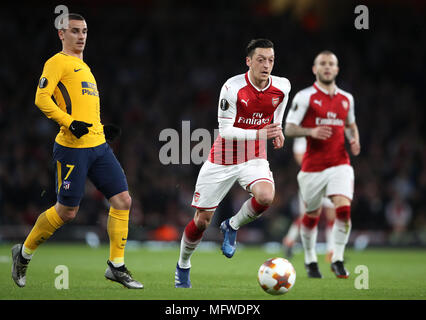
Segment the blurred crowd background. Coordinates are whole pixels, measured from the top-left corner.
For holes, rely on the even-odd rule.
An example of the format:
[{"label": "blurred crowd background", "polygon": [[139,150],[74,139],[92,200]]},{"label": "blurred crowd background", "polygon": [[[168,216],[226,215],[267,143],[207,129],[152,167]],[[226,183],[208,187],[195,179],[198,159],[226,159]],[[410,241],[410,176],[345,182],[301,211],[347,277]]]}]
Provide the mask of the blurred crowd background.
[{"label": "blurred crowd background", "polygon": [[[369,8],[369,30],[357,30],[354,26],[356,2],[332,0],[208,1],[66,1],[41,5],[37,3],[2,3],[0,11],[1,44],[0,99],[0,241],[23,240],[40,213],[55,203],[55,175],[51,156],[58,125],[46,118],[34,104],[35,91],[45,61],[62,49],[54,24],[56,5],[63,4],[86,18],[89,30],[84,59],[94,74],[100,92],[102,123],[114,123],[122,127],[122,136],[111,144],[126,173],[133,202],[131,213],[129,240],[179,240],[182,231],[195,212],[190,206],[198,172],[201,166],[192,164],[164,165],[159,161],[159,150],[166,143],[159,140],[159,133],[167,127],[181,133],[182,121],[190,121],[191,129],[206,128],[212,133],[217,127],[217,104],[221,86],[229,77],[246,72],[245,47],[252,38],[269,38],[274,42],[276,57],[273,74],[288,78],[292,85],[290,102],[296,92],[314,83],[311,67],[315,54],[324,49],[333,50],[339,59],[340,73],[337,79],[338,86],[353,94],[362,147],[361,155],[351,160],[355,170],[355,194],[352,209],[353,231],[351,241],[360,235],[367,235],[371,243],[379,245],[426,245],[426,165],[424,96],[426,44],[425,33],[426,4],[421,1],[362,1]],[[299,169],[292,155],[292,139],[287,138],[284,149],[277,151],[269,149],[269,158],[276,184],[276,201],[263,218],[241,229],[238,241],[250,243],[281,241],[297,211],[297,173]],[[102,241],[106,239],[107,201],[88,181],[77,219],[57,232],[57,239],[82,239],[87,231],[95,232]],[[236,184],[219,207],[205,238],[212,240],[221,239],[217,227],[222,220],[234,214],[249,195]]]}]

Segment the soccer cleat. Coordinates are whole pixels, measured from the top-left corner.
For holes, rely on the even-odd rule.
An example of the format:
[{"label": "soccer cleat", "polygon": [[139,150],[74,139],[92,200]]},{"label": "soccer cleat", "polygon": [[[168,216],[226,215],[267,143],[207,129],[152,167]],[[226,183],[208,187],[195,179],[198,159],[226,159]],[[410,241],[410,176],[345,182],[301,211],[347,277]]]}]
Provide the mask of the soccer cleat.
[{"label": "soccer cleat", "polygon": [[20,287],[24,287],[26,283],[26,271],[28,266],[29,260],[24,259],[21,254],[22,246],[22,244],[17,244],[12,247],[12,267],[11,271],[12,273],[12,277],[15,283]]},{"label": "soccer cleat", "polygon": [[331,271],[334,272],[337,278],[343,278],[345,279],[349,277],[349,273],[344,266],[344,265],[343,261],[336,261],[332,263],[331,264]]},{"label": "soccer cleat", "polygon": [[190,268],[184,269],[185,268],[180,268],[178,264],[177,263],[175,274],[175,288],[192,288],[191,282],[190,279]]},{"label": "soccer cleat", "polygon": [[221,249],[222,249],[222,253],[228,258],[232,258],[236,250],[236,242],[237,230],[233,229],[230,225],[229,222],[229,218],[221,223],[220,228],[221,232],[224,234],[224,238],[223,243]]},{"label": "soccer cleat", "polygon": [[322,278],[322,275],[320,271],[319,272],[318,264],[317,262],[313,262],[309,264],[305,264],[305,268],[307,272],[309,278]]},{"label": "soccer cleat", "polygon": [[108,267],[105,272],[105,278],[109,280],[117,282],[121,284],[125,287],[131,289],[142,289],[145,287],[141,283],[133,279],[130,272],[124,265],[120,267],[116,268],[112,265],[112,264],[109,260],[107,261]]}]

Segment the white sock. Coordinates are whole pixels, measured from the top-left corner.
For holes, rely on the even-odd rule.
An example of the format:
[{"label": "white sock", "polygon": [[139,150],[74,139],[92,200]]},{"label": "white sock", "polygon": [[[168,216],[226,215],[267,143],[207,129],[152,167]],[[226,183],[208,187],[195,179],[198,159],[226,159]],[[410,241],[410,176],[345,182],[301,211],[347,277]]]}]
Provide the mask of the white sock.
[{"label": "white sock", "polygon": [[115,262],[110,261],[110,263],[115,267],[113,268],[118,268],[124,265],[124,262],[115,263]]},{"label": "white sock", "polygon": [[24,258],[28,260],[32,259],[33,255],[34,254],[27,254],[25,251],[25,246],[23,245],[22,244],[21,253],[23,257]]},{"label": "white sock", "polygon": [[290,227],[288,232],[285,238],[287,238],[285,239],[294,243],[299,235],[300,229],[300,220],[295,220]]},{"label": "white sock", "polygon": [[235,215],[231,217],[229,222],[231,227],[235,230],[237,230],[242,226],[257,219],[261,216],[261,214],[257,214],[254,210],[251,205],[251,198],[250,198],[243,204],[239,211]]},{"label": "white sock", "polygon": [[187,239],[185,234],[184,232],[181,241],[180,250],[180,254],[178,262],[179,267],[182,268],[186,269],[191,267],[191,264],[190,259],[195,250],[200,242],[201,242],[201,238],[195,242],[192,242]]},{"label": "white sock", "polygon": [[316,225],[314,228],[310,229],[305,226],[302,224],[300,227],[301,238],[304,250],[304,256],[306,265],[307,264],[309,264],[313,262],[317,262],[317,256],[315,246],[316,248],[316,243],[318,231],[318,227]]},{"label": "white sock", "polygon": [[332,231],[333,247],[334,245],[333,251],[332,262],[340,261],[344,261],[344,253],[345,247],[349,239],[351,228],[351,221],[344,221],[339,219],[335,219],[335,222]]}]

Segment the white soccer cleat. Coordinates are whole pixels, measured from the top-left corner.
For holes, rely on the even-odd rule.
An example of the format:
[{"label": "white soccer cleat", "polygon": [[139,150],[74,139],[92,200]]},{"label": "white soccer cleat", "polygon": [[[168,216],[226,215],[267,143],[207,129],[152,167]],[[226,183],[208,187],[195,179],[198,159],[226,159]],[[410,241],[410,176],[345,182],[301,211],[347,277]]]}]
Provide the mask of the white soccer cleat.
[{"label": "white soccer cleat", "polygon": [[143,284],[133,279],[130,272],[124,265],[118,268],[116,268],[112,265],[110,261],[107,261],[108,267],[105,272],[105,278],[112,281],[117,282],[130,289],[142,289],[144,288]]},{"label": "white soccer cleat", "polygon": [[12,266],[11,270],[12,274],[12,277],[15,283],[20,287],[24,287],[26,284],[26,272],[28,265],[29,261],[25,262],[22,261],[26,259],[21,258],[21,256],[22,244],[17,244],[12,247]]}]

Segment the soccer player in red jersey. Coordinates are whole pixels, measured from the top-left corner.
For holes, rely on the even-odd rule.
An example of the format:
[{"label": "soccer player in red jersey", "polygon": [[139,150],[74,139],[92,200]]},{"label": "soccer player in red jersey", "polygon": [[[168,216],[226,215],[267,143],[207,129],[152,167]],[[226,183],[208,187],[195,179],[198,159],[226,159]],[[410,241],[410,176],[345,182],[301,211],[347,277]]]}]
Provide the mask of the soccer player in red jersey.
[{"label": "soccer player in red jersey", "polygon": [[[299,191],[298,193],[297,200],[297,216],[292,223],[286,235],[282,240],[283,246],[285,249],[285,255],[287,258],[291,258],[293,253],[293,247],[300,233],[303,216],[306,210],[305,205]],[[331,236],[335,218],[335,210],[334,205],[328,197],[324,197],[322,200],[322,207],[321,212],[325,215],[326,223],[325,229],[326,251],[326,255],[325,260],[330,263],[333,251],[332,247],[333,243]],[[299,166],[302,164],[303,156],[306,151],[307,142],[305,137],[296,137],[293,142],[293,154],[295,160]]]},{"label": "soccer player in red jersey", "polygon": [[349,273],[344,266],[344,250],[349,238],[351,227],[351,203],[353,195],[354,179],[354,173],[349,156],[345,148],[345,136],[349,141],[351,153],[356,156],[360,153],[360,145],[358,128],[355,121],[354,104],[353,96],[337,87],[335,81],[339,71],[337,56],[329,51],[323,51],[316,56],[313,67],[313,72],[316,77],[316,82],[311,86],[298,92],[294,98],[286,120],[285,135],[294,137],[307,136],[307,149],[302,161],[302,166],[297,178],[302,197],[306,205],[306,212],[302,219],[301,236],[305,254],[305,266],[309,277],[321,278],[322,276],[318,268],[317,258],[315,248],[317,233],[317,226],[321,209],[321,201],[324,196],[330,197],[336,209],[336,217],[332,232],[333,242],[333,255],[331,261],[331,268],[338,278],[348,278]]},{"label": "soccer player in red jersey", "polygon": [[251,196],[234,216],[222,222],[220,228],[224,236],[222,251],[226,257],[230,258],[235,254],[237,230],[242,226],[260,217],[263,212],[270,206],[274,198],[275,190],[273,178],[266,155],[267,140],[271,138],[275,150],[284,146],[284,137],[282,131],[282,120],[287,102],[290,89],[290,82],[285,78],[271,75],[275,57],[273,43],[266,39],[253,40],[248,44],[246,62],[249,68],[248,72],[233,77],[227,80],[221,90],[218,109],[219,134],[211,149],[209,157],[200,170],[197,180],[192,205],[196,210],[194,218],[188,223],[182,235],[180,255],[176,268],[175,279],[175,287],[182,288],[191,288],[189,272],[191,265],[190,260],[191,256],[202,239],[203,233],[210,224],[214,211],[236,181],[248,192]]}]

